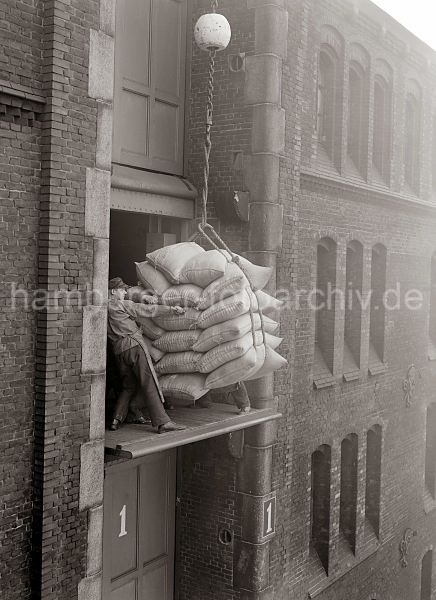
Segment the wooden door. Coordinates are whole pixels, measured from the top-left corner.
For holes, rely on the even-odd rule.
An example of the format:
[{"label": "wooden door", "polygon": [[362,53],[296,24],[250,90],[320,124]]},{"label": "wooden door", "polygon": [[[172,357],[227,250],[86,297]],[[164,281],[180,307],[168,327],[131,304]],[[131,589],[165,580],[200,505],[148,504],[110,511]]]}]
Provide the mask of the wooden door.
[{"label": "wooden door", "polygon": [[104,554],[103,569],[104,585],[103,600],[172,600],[174,589],[175,500],[176,476],[176,451],[172,450],[154,454],[133,463],[123,463],[107,469],[105,481],[104,520]]},{"label": "wooden door", "polygon": [[116,23],[113,162],[121,164],[151,169],[167,173],[183,174],[183,148],[185,83],[187,0],[118,0]]}]

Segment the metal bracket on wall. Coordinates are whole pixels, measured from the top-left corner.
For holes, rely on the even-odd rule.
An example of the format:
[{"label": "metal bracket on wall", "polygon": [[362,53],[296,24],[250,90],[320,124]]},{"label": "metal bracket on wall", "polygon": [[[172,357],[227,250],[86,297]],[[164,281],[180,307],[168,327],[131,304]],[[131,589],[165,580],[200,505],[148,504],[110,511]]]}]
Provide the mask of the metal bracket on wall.
[{"label": "metal bracket on wall", "polygon": [[401,541],[399,545],[400,559],[400,563],[403,568],[406,568],[408,565],[407,557],[409,550],[410,545],[413,537],[417,536],[417,531],[410,528],[407,528],[404,532]]},{"label": "metal bracket on wall", "polygon": [[228,448],[229,452],[232,457],[238,460],[243,457],[244,439],[244,430],[240,430],[229,433],[227,440]]},{"label": "metal bracket on wall", "polygon": [[226,223],[249,222],[249,202],[250,196],[248,191],[238,191],[234,190],[233,195],[229,194],[219,194],[219,196],[216,200],[216,211],[219,219]]},{"label": "metal bracket on wall", "polygon": [[421,378],[421,373],[413,363],[408,369],[405,380],[403,381],[404,399],[407,408],[410,408],[414,402],[415,398],[415,392],[417,377]]}]

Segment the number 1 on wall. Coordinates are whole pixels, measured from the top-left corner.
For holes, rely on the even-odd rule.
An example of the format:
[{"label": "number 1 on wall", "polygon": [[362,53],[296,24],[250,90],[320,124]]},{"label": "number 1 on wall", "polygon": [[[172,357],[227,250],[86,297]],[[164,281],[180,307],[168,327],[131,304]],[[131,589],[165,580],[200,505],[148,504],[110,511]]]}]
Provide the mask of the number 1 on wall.
[{"label": "number 1 on wall", "polygon": [[272,532],[273,531],[272,522],[272,503],[270,502],[266,510],[267,516],[267,525],[266,534],[268,534]]},{"label": "number 1 on wall", "polygon": [[120,532],[118,536],[119,538],[123,537],[127,535],[126,524],[126,514],[127,510],[126,509],[126,505],[123,505],[123,507],[119,514],[120,516]]}]

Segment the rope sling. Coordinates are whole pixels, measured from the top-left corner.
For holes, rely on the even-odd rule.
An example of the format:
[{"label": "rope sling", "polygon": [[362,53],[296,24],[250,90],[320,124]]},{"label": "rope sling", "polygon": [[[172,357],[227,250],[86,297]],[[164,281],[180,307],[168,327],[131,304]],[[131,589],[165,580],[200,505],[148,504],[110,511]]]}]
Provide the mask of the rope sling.
[{"label": "rope sling", "polygon": [[[210,164],[210,157],[212,146],[212,138],[211,134],[213,125],[215,60],[216,56],[216,49],[209,49],[209,56],[206,112],[206,122],[204,146],[204,159],[203,178],[201,212],[201,222],[197,225],[198,232],[192,236],[191,240],[202,238],[208,241],[211,246],[222,254],[228,262],[234,262],[242,272],[248,281],[250,288],[256,299],[258,301],[257,289],[254,285],[247,271],[241,263],[239,255],[235,254],[219,235],[211,224],[207,220],[207,211],[209,188]],[[256,348],[256,333],[254,317],[254,313],[250,296],[250,306],[249,311],[251,322],[251,330],[254,348]],[[261,310],[258,311],[260,319],[263,343],[266,351],[266,335],[263,315]],[[214,14],[218,7],[218,0],[211,0],[211,9]]]}]

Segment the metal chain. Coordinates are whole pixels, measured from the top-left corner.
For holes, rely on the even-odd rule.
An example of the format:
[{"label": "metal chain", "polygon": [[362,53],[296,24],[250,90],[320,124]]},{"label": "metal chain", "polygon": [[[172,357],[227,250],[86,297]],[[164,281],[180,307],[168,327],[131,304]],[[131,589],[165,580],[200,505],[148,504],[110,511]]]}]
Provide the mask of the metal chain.
[{"label": "metal chain", "polygon": [[211,0],[211,11],[215,13],[218,8],[218,0]]},{"label": "metal chain", "polygon": [[202,221],[203,227],[207,222],[208,187],[210,170],[210,154],[212,146],[211,135],[211,130],[213,123],[213,108],[214,84],[215,64],[216,50],[211,50],[209,53],[209,67],[207,92],[208,92],[206,108],[206,133],[204,147],[204,164],[203,179],[202,202]]}]

